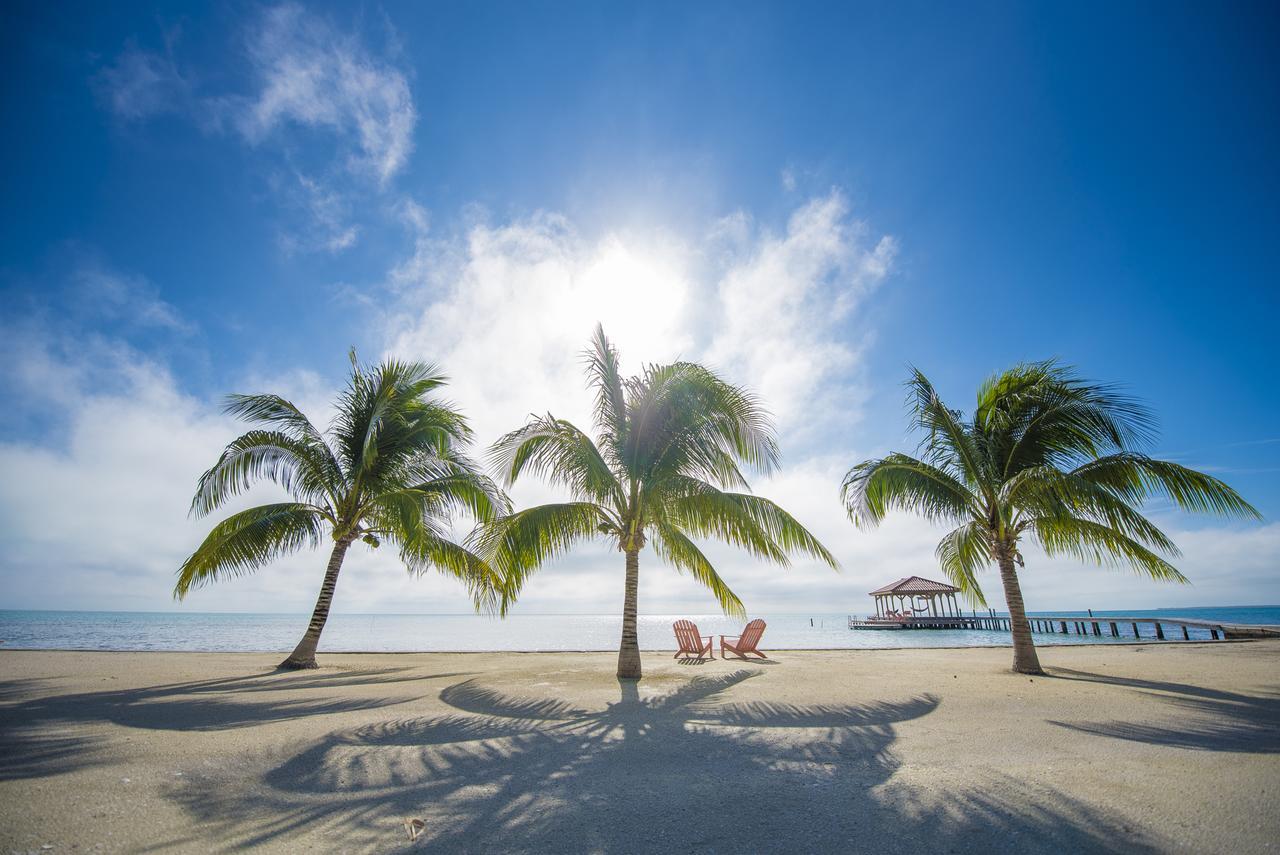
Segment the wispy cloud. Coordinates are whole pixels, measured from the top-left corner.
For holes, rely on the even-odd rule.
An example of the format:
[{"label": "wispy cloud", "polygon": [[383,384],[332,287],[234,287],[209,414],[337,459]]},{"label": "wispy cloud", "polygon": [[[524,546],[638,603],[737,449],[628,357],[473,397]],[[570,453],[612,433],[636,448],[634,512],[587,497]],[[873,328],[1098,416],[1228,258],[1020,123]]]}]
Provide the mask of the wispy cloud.
[{"label": "wispy cloud", "polygon": [[185,113],[191,111],[193,94],[191,83],[178,68],[173,56],[172,44],[175,34],[166,34],[163,52],[146,51],[132,41],[110,62],[100,69],[93,81],[97,93],[111,112],[124,121],[139,121],[164,113]]},{"label": "wispy cloud", "polygon": [[338,253],[355,245],[361,230],[351,219],[351,206],[347,197],[330,186],[299,172],[294,172],[291,177],[281,176],[277,184],[279,196],[287,200],[291,209],[301,213],[303,224],[283,229],[280,236],[281,247],[288,253],[322,250],[332,253]]},{"label": "wispy cloud", "polygon": [[794,435],[803,429],[841,425],[847,430],[857,418],[861,390],[859,357],[863,342],[851,340],[845,323],[867,293],[887,277],[898,248],[892,236],[870,237],[867,225],[852,218],[844,195],[835,192],[807,203],[793,213],[782,235],[756,229],[741,215],[722,225],[722,231],[732,232],[727,265],[716,284],[721,313],[714,323],[705,358],[713,363],[733,366],[737,374],[751,381],[779,415],[782,427]]},{"label": "wispy cloud", "polygon": [[1266,438],[1244,441],[1229,443],[1224,447],[1242,447],[1280,444],[1280,437],[1275,437],[1271,438]]},{"label": "wispy cloud", "polygon": [[157,328],[183,333],[193,332],[195,326],[183,317],[176,307],[161,298],[158,289],[142,276],[124,274],[96,264],[84,265],[73,274],[76,284],[76,295],[83,307],[99,319],[120,322],[128,326],[143,328]]},{"label": "wispy cloud", "polygon": [[249,97],[230,97],[223,101],[239,131],[255,144],[290,125],[327,129],[351,143],[346,158],[353,169],[370,171],[383,185],[403,167],[413,147],[413,132],[417,117],[406,73],[375,56],[355,35],[343,32],[327,21],[292,3],[269,9],[249,39],[249,56],[254,70],[255,92]]},{"label": "wispy cloud", "polygon": [[[292,2],[264,9],[241,34],[241,50],[247,62],[241,85],[218,89],[196,83],[197,75],[178,66],[175,31],[166,34],[164,50],[148,51],[131,42],[96,73],[93,83],[104,105],[123,121],[138,122],[166,113],[184,116],[204,132],[233,134],[258,151],[272,151],[278,195],[285,205],[305,218],[306,226],[284,228],[280,244],[287,251],[341,251],[355,245],[361,231],[353,219],[353,201],[367,194],[370,187],[384,190],[409,161],[417,117],[407,70],[396,64],[400,49],[392,31],[381,53],[357,30],[343,28],[330,19]],[[296,159],[309,164],[304,172],[293,165]]]}]

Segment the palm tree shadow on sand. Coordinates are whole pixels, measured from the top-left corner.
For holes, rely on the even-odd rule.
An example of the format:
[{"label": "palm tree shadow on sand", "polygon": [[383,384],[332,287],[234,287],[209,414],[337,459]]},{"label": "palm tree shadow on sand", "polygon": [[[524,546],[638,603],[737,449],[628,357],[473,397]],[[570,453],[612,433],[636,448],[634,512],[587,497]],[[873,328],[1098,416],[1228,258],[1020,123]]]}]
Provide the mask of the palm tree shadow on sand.
[{"label": "palm tree shadow on sand", "polygon": [[[45,777],[84,769],[106,761],[103,755],[104,739],[86,732],[83,725],[111,724],[146,730],[195,731],[219,731],[258,726],[268,722],[384,708],[417,699],[424,680],[459,677],[463,673],[407,674],[408,668],[378,668],[299,673],[274,671],[133,688],[106,689],[61,695],[49,689],[49,680],[0,680],[0,781]],[[395,696],[334,698],[332,690],[373,686],[401,686],[414,692]]]},{"label": "palm tree shadow on sand", "polygon": [[1280,754],[1280,687],[1273,687],[1259,694],[1245,694],[1173,682],[1110,676],[1056,667],[1052,676],[1064,679],[1131,687],[1163,700],[1180,714],[1169,722],[1112,720],[1101,722],[1050,722],[1058,726],[1078,732],[1124,740],[1206,751],[1263,754]]},{"label": "palm tree shadow on sand", "polygon": [[636,682],[620,681],[620,699],[601,710],[586,710],[562,699],[514,697],[469,680],[444,688],[439,697],[458,712],[440,716],[396,719],[331,733],[247,779],[245,770],[188,781],[170,794],[199,823],[191,839],[225,841],[229,848],[288,841],[300,832],[315,833],[334,847],[384,850],[408,843],[400,823],[407,816],[424,818],[426,849],[436,852],[503,851],[529,852],[812,851],[873,845],[910,846],[946,840],[953,848],[991,850],[995,835],[1009,835],[1017,851],[1147,851],[1145,839],[1061,793],[1014,788],[1016,803],[983,793],[981,786],[944,804],[907,797],[885,799],[872,792],[900,768],[893,750],[896,724],[930,714],[939,702],[928,693],[900,702],[804,705],[774,702],[730,702],[725,692],[763,672],[743,669],[719,677],[695,677],[669,693],[641,698]]}]

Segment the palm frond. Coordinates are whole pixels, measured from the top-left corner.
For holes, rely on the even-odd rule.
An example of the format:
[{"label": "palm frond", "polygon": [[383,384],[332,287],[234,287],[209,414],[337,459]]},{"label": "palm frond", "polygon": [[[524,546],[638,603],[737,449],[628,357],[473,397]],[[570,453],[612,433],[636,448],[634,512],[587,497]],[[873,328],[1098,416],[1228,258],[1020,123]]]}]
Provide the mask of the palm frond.
[{"label": "palm frond", "polygon": [[511,487],[526,470],[536,474],[550,483],[567,487],[575,498],[616,506],[620,505],[624,500],[621,486],[596,446],[586,434],[571,423],[548,415],[544,417],[532,417],[526,425],[500,438],[491,449],[491,460],[499,469],[506,484]]},{"label": "palm frond", "polygon": [[323,446],[279,431],[254,430],[243,435],[229,444],[213,467],[201,476],[190,510],[194,516],[202,517],[251,487],[256,480],[265,479],[273,482],[303,501],[314,504],[337,502],[342,487],[341,474]]},{"label": "palm frond", "polygon": [[230,576],[244,575],[277,558],[308,546],[315,549],[323,539],[324,517],[320,509],[303,503],[278,503],[255,507],[234,514],[216,525],[204,541],[179,569],[173,596],[182,600],[192,588]]},{"label": "palm frond", "polygon": [[985,597],[976,578],[977,572],[989,565],[992,559],[985,525],[976,519],[959,526],[947,534],[938,544],[935,553],[944,572],[965,598],[976,606],[986,606]]},{"label": "palm frond", "polygon": [[1049,556],[1069,555],[1079,560],[1114,567],[1129,565],[1136,571],[1157,580],[1185,583],[1189,581],[1170,563],[1142,544],[1107,525],[1077,517],[1058,515],[1038,518],[1032,521],[1029,529]]},{"label": "palm frond", "polygon": [[595,391],[594,418],[601,440],[601,445],[615,464],[620,460],[621,449],[626,443],[629,422],[626,397],[620,371],[618,353],[605,334],[602,325],[597,324],[592,339],[591,345],[582,355],[586,365],[589,387]]},{"label": "palm frond", "polygon": [[746,482],[736,466],[739,461],[765,474],[778,466],[779,452],[772,419],[752,393],[719,379],[713,372],[697,364],[680,362],[647,368],[643,376],[632,382],[628,407],[632,415],[628,446],[624,451],[629,474],[642,481],[664,472],[681,472],[731,486],[740,486]]},{"label": "palm frond", "polygon": [[465,584],[477,611],[496,612],[501,609],[504,580],[484,559],[465,547],[435,532],[423,528],[412,537],[402,538],[397,535],[390,538],[400,544],[400,557],[412,574],[421,575],[433,569],[459,580]]},{"label": "palm frond", "polygon": [[446,383],[446,378],[433,364],[388,360],[374,368],[354,367],[346,388],[339,397],[339,414],[333,429],[345,463],[355,481],[364,482],[375,481],[388,470],[396,468],[401,455],[415,453],[425,448],[442,451],[452,444],[469,441],[472,433],[465,419],[449,404],[431,400],[428,395]]},{"label": "palm frond", "polygon": [[807,554],[818,559],[834,569],[839,569],[839,563],[820,541],[793,517],[775,503],[760,496],[722,491],[711,488],[704,492],[671,499],[666,505],[663,521],[695,536],[713,538],[743,549],[754,556],[785,566],[790,564],[789,555],[795,553]]},{"label": "palm frond", "polygon": [[1046,465],[1065,468],[1082,458],[1091,458],[1137,443],[1148,443],[1153,436],[1154,418],[1146,406],[1111,385],[1083,382],[1072,369],[1052,361],[1021,364],[987,380],[980,389],[974,424],[992,444],[1000,477],[1008,477],[1023,468]]},{"label": "palm frond", "polygon": [[446,500],[438,495],[412,488],[381,492],[366,505],[363,511],[360,530],[401,542],[415,538],[424,531],[443,538],[448,528],[447,521],[448,506]]},{"label": "palm frond", "polygon": [[946,406],[928,378],[920,370],[912,368],[912,377],[908,381],[908,406],[916,426],[926,432],[920,448],[926,462],[939,468],[954,466],[966,484],[979,488],[990,481],[990,465],[977,438],[967,429],[959,412]]},{"label": "palm frond", "polygon": [[404,465],[394,476],[393,482],[411,485],[410,489],[436,497],[443,502],[442,510],[449,513],[464,509],[477,520],[488,520],[510,512],[510,500],[497,484],[471,459],[456,448],[451,447],[442,455],[431,452],[422,452],[406,459]]},{"label": "palm frond", "polygon": [[1180,554],[1175,544],[1164,532],[1130,504],[1126,496],[1073,472],[1061,472],[1049,465],[1023,470],[1005,484],[1001,494],[1005,505],[1016,510],[1018,521],[1067,513],[1104,524],[1155,549],[1176,557]]},{"label": "palm frond", "polygon": [[1262,520],[1261,513],[1231,487],[1210,475],[1171,462],[1158,460],[1136,452],[1126,451],[1103,457],[1084,463],[1073,470],[1073,475],[1109,490],[1131,502],[1141,502],[1153,496],[1164,496],[1183,510],[1257,520]]},{"label": "palm frond", "polygon": [[694,542],[673,525],[661,523],[652,527],[653,541],[657,554],[680,571],[687,571],[694,579],[712,592],[726,615],[745,618],[745,608],[741,601],[718,574],[710,562]]},{"label": "palm frond", "polygon": [[469,539],[469,545],[504,579],[500,610],[504,614],[531,574],[545,563],[568,552],[577,543],[612,531],[616,535],[616,523],[603,508],[591,502],[570,502],[535,506],[497,519],[479,526]]},{"label": "palm frond", "polygon": [[982,513],[970,491],[955,475],[943,468],[901,453],[894,453],[882,458],[865,461],[851,468],[841,484],[841,499],[851,520],[860,527],[876,526],[890,510],[903,510],[917,513],[932,521],[957,523],[972,517],[981,517]]}]

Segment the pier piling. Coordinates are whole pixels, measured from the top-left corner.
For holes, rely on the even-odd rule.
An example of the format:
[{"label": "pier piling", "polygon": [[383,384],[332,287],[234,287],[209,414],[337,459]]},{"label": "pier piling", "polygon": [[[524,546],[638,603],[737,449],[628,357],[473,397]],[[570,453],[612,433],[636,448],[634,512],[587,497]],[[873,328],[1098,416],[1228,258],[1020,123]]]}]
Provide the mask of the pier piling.
[{"label": "pier piling", "polygon": [[[1112,638],[1124,638],[1119,624],[1128,623],[1134,640],[1151,640],[1152,636],[1143,636],[1140,625],[1152,624],[1154,640],[1167,641],[1164,624],[1171,624],[1181,631],[1182,640],[1191,642],[1190,628],[1207,632],[1211,639],[1280,637],[1280,627],[1226,624],[1189,618],[1124,617],[1040,615],[1026,618],[1025,628],[1034,633],[1093,636],[1100,638],[1104,635],[1102,628],[1105,623]],[[1012,618],[989,611],[981,616],[975,610],[970,617],[963,614],[910,616],[892,619],[883,616],[862,620],[850,616],[848,623],[849,629],[967,629],[993,631],[1012,631]]]}]

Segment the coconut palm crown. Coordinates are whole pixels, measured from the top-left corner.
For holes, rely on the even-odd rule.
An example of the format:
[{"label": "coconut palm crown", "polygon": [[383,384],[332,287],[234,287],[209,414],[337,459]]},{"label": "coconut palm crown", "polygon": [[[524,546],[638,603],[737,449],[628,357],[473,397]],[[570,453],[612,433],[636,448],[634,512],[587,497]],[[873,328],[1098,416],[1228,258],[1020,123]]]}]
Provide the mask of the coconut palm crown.
[{"label": "coconut palm crown", "polygon": [[600,537],[626,555],[623,624],[617,671],[619,678],[636,679],[642,675],[636,628],[639,553],[650,544],[659,557],[711,590],[726,614],[744,615],[743,605],[695,542],[696,538],[716,539],[743,549],[754,556],[786,566],[792,553],[805,553],[837,568],[836,560],[809,531],[775,503],[744,491],[749,488],[741,465],[766,473],[777,467],[779,451],[771,419],[751,393],[724,381],[706,367],[687,362],[647,366],[639,376],[622,377],[616,351],[598,325],[591,346],[583,356],[594,400],[595,439],[571,423],[552,415],[532,416],[524,426],[502,437],[493,447],[492,458],[508,487],[529,472],[569,491],[574,501],[537,506],[516,512],[480,528],[479,551],[504,578],[503,610],[513,601],[533,571],[581,541]]},{"label": "coconut palm crown", "polygon": [[218,523],[180,569],[173,595],[181,600],[196,586],[251,572],[281,556],[306,547],[319,548],[327,533],[333,544],[320,593],[307,631],[282,668],[315,668],[315,651],[328,615],[339,572],[348,549],[358,539],[375,548],[384,540],[395,545],[409,571],[418,575],[433,568],[464,581],[478,607],[496,607],[501,582],[481,558],[449,538],[449,525],[455,513],[463,510],[479,520],[489,520],[509,510],[506,496],[462,451],[472,436],[466,420],[454,407],[432,396],[447,380],[432,364],[388,360],[375,367],[361,366],[351,352],[351,377],[336,401],[337,414],[329,430],[324,434],[291,402],[271,394],[229,396],[224,411],[257,426],[229,444],[213,467],[201,477],[190,510],[197,518],[209,514],[263,478],[291,493],[294,501],[261,505],[235,513]]},{"label": "coconut palm crown", "polygon": [[1048,361],[1020,365],[988,379],[979,389],[972,417],[946,406],[928,379],[916,369],[908,383],[908,405],[914,426],[925,433],[916,456],[900,453],[862,462],[849,470],[840,491],[850,517],[859,526],[876,526],[891,509],[915,512],[932,521],[957,526],[937,545],[936,554],[944,573],[976,604],[986,604],[975,574],[993,562],[998,566],[1011,621],[1015,672],[1041,674],[1019,585],[1017,568],[1025,566],[1022,545],[1030,539],[1049,556],[1066,556],[1093,563],[1125,565],[1156,580],[1184,583],[1188,580],[1169,562],[1180,553],[1168,536],[1140,512],[1145,500],[1160,497],[1185,510],[1256,519],[1260,514],[1228,485],[1206,474],[1142,453],[1153,439],[1154,420],[1145,406],[1107,385],[1086,383],[1067,367]]}]

